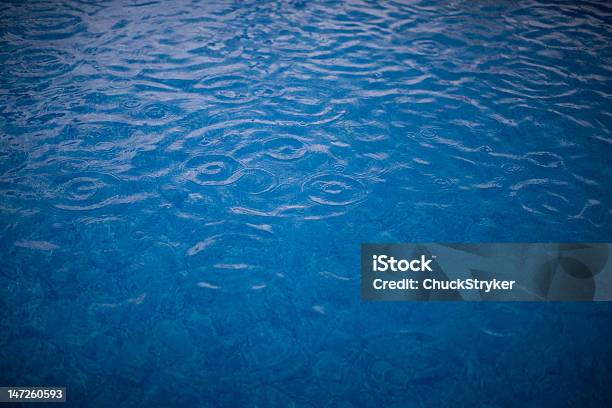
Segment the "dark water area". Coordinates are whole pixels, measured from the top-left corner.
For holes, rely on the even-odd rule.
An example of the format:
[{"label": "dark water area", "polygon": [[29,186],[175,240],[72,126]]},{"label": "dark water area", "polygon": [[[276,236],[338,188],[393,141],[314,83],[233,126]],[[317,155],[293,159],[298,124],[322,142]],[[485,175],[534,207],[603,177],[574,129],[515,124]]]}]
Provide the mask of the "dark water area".
[{"label": "dark water area", "polygon": [[0,386],[68,386],[68,406],[128,407],[208,406],[229,407],[611,406],[612,303],[362,303],[359,294],[359,247],[362,242],[612,242],[612,109],[612,8],[604,2],[482,1],[141,1],[0,1]]}]

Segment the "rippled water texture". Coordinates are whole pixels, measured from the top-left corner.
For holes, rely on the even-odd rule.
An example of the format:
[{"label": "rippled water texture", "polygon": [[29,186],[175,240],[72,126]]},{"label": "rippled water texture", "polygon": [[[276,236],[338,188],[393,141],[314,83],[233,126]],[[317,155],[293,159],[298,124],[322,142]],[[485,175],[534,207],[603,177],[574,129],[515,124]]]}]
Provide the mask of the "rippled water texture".
[{"label": "rippled water texture", "polygon": [[0,2],[0,385],[66,385],[71,406],[438,406],[508,406],[520,402],[522,406],[610,406],[612,306],[604,304],[386,304],[359,302],[359,246],[360,242],[611,241],[612,89],[612,8],[604,2],[477,1],[330,1],[101,1]]}]

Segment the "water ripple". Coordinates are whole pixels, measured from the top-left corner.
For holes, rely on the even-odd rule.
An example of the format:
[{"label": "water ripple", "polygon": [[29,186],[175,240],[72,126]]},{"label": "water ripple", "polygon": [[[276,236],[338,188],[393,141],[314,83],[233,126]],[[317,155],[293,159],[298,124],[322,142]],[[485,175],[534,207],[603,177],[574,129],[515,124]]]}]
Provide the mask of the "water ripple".
[{"label": "water ripple", "polygon": [[14,33],[18,35],[31,40],[57,40],[69,38],[84,30],[86,26],[82,23],[82,19],[77,15],[62,13],[46,13],[24,21]]},{"label": "water ripple", "polygon": [[270,234],[255,228],[250,228],[249,232],[226,231],[216,235],[212,235],[188,248],[186,252],[190,275],[197,280],[197,286],[204,289],[219,290],[226,292],[236,292],[255,291],[264,288],[275,276],[272,266],[269,262],[261,263],[259,254],[275,242],[274,236]]},{"label": "water ripple", "polygon": [[269,156],[279,160],[294,160],[303,157],[307,152],[307,147],[300,139],[293,137],[279,137],[271,138],[264,142],[264,148]]},{"label": "water ripple", "polygon": [[306,193],[309,199],[314,202],[319,204],[333,206],[344,206],[358,202],[364,199],[366,195],[366,188],[358,179],[345,175],[331,173],[327,174],[319,174],[312,177],[305,181],[302,185],[302,192]]},{"label": "water ripple", "polygon": [[22,50],[12,57],[8,62],[7,70],[14,76],[31,79],[35,78],[40,79],[54,78],[71,71],[74,67],[76,57],[69,52],[50,48],[33,48]]},{"label": "water ripple", "polygon": [[213,155],[203,155],[190,158],[183,166],[185,179],[202,186],[228,185],[234,182],[240,178],[242,174],[238,171],[242,165],[235,159],[228,155],[215,154]]},{"label": "water ripple", "polygon": [[75,211],[82,211],[95,210],[112,205],[124,205],[145,200],[153,194],[151,193],[135,193],[133,194],[125,193],[121,187],[121,183],[115,176],[104,173],[83,172],[76,176],[69,175],[57,177],[54,184],[53,191],[56,197],[54,200],[54,206],[59,209]]}]

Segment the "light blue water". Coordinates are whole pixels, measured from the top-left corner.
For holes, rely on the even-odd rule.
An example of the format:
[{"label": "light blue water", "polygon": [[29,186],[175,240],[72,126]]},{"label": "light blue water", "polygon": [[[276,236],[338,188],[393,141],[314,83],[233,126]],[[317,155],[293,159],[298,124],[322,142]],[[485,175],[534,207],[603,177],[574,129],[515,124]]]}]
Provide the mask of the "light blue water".
[{"label": "light blue water", "polygon": [[612,163],[612,8],[603,2],[381,1],[190,2],[186,1],[2,1],[0,14],[0,385],[68,385],[69,406],[278,406],[282,407],[415,406],[611,406],[610,371],[612,364],[612,304],[503,304],[361,303],[359,296],[359,245],[363,242],[610,242],[612,229],[610,171]]}]

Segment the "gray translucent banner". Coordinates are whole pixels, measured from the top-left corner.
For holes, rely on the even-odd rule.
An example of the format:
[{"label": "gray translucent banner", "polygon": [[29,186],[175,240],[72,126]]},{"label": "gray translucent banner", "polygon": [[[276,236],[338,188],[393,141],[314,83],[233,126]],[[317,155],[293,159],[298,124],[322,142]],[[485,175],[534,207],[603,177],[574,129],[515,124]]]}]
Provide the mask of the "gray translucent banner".
[{"label": "gray translucent banner", "polygon": [[560,243],[488,243],[484,244],[361,244],[361,295],[363,300],[378,301],[434,301],[441,300],[464,301],[612,301],[612,269],[610,259],[612,244],[606,243],[565,244]]}]

